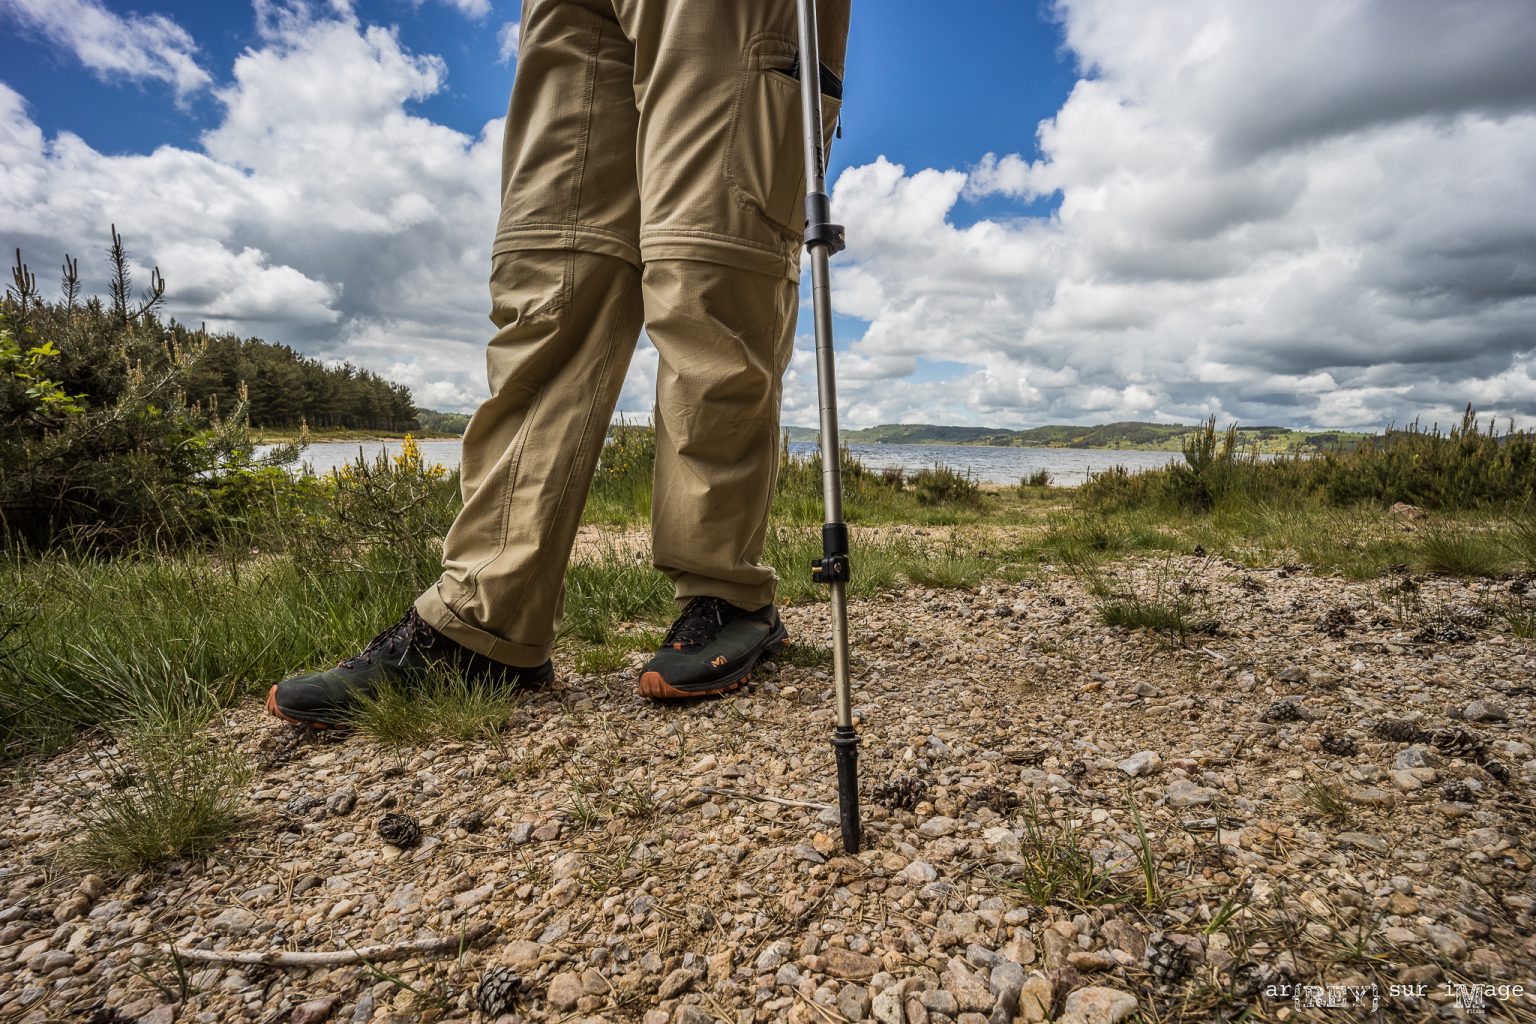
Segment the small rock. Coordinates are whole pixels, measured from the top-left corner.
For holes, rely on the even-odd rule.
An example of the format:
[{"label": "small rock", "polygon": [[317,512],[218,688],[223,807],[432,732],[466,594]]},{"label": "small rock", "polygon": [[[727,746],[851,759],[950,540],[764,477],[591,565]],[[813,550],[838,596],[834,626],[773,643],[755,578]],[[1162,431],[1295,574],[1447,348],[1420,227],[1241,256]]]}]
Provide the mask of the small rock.
[{"label": "small rock", "polygon": [[938,838],[949,835],[956,831],[960,823],[954,818],[941,815],[937,815],[923,822],[918,828],[919,833],[929,838]]},{"label": "small rock", "polygon": [[936,870],[931,864],[921,860],[914,860],[898,873],[897,877],[903,880],[917,884],[924,884],[934,881],[939,876]]},{"label": "small rock", "polygon": [[1127,775],[1134,778],[1155,770],[1161,765],[1161,757],[1155,751],[1143,750],[1118,763],[1117,767]]},{"label": "small rock", "polygon": [[1431,750],[1425,747],[1411,746],[1399,751],[1394,760],[1394,769],[1403,770],[1435,767],[1444,763],[1442,758]]},{"label": "small rock", "polygon": [[837,999],[837,1007],[839,1012],[850,1021],[860,1021],[869,1016],[872,1004],[868,989],[858,984],[849,984],[842,987]]},{"label": "small rock", "polygon": [[1471,722],[1503,722],[1508,720],[1508,713],[1504,706],[1496,701],[1484,699],[1479,699],[1468,704],[1463,711],[1464,719]]},{"label": "small rock", "polygon": [[329,1018],[338,1000],[338,995],[329,995],[307,1001],[294,1008],[288,1019],[289,1024],[319,1024]]},{"label": "small rock", "polygon": [[91,908],[92,900],[81,893],[62,901],[53,912],[53,917],[57,922],[62,923],[75,919],[85,914]]},{"label": "small rock", "polygon": [[583,995],[580,977],[573,972],[564,972],[554,976],[549,983],[547,996],[550,1006],[562,1012],[572,1010]]},{"label": "small rock", "polygon": [[1183,779],[1176,779],[1167,786],[1165,799],[1169,807],[1183,808],[1208,804],[1214,801],[1218,795],[1217,791],[1211,788],[1201,786]]},{"label": "small rock", "polygon": [[903,1003],[903,990],[901,985],[892,985],[877,993],[872,1000],[871,1012],[878,1024],[906,1024],[906,1016]]},{"label": "small rock", "polygon": [[692,969],[679,967],[666,976],[660,984],[657,994],[658,999],[663,1000],[674,998],[688,991],[698,979],[698,973]]},{"label": "small rock", "polygon": [[1037,1024],[1046,1020],[1054,998],[1054,987],[1050,979],[1038,971],[1028,973],[1019,992],[1016,1020],[1025,1024]]},{"label": "small rock", "polygon": [[989,985],[996,997],[996,1005],[993,1011],[1001,1010],[1003,1015],[1010,1019],[1015,1014],[1020,993],[1025,982],[1026,973],[1021,966],[1010,961],[1001,960],[990,970]]},{"label": "small rock", "polygon": [[1099,951],[1076,951],[1068,954],[1067,961],[1073,968],[1083,973],[1112,970],[1116,967],[1117,963],[1113,956],[1107,953]]},{"label": "small rock", "polygon": [[755,969],[758,974],[768,973],[774,971],[785,962],[788,945],[786,940],[778,940],[764,947],[759,953],[755,962]]},{"label": "small rock", "polygon": [[356,791],[352,789],[346,789],[332,794],[326,801],[326,806],[329,813],[338,816],[343,816],[351,813],[355,808],[357,801]]},{"label": "small rock", "polygon": [[821,970],[832,977],[848,980],[863,981],[873,977],[883,966],[877,958],[857,953],[841,947],[829,947],[821,956]]},{"label": "small rock", "polygon": [[947,990],[941,989],[921,993],[920,1002],[923,1008],[935,1014],[940,1014],[951,1018],[959,1014],[959,1003],[955,996]]},{"label": "small rock", "polygon": [[507,942],[499,951],[498,958],[501,962],[511,966],[527,968],[535,967],[540,961],[544,948],[540,943],[529,940],[519,939]]},{"label": "small rock", "polygon": [[1452,962],[1460,961],[1467,953],[1467,944],[1464,938],[1453,929],[1435,924],[1425,924],[1423,928],[1425,935],[1440,954]]},{"label": "small rock", "polygon": [[941,978],[941,983],[955,998],[961,1010],[990,1011],[995,1001],[995,997],[988,984],[982,981],[962,959],[951,958]]},{"label": "small rock", "polygon": [[257,915],[250,911],[239,907],[230,907],[218,914],[209,924],[210,930],[227,935],[241,935],[247,933],[254,928],[258,921]]},{"label": "small rock", "polygon": [[73,966],[76,961],[75,955],[64,950],[50,950],[38,954],[30,958],[26,963],[27,969],[38,975],[46,975]]},{"label": "small rock", "polygon": [[1058,1019],[1058,1024],[1114,1024],[1125,1019],[1135,1012],[1138,1004],[1135,995],[1107,987],[1091,986],[1077,990],[1068,995],[1062,1015]]},{"label": "small rock", "polygon": [[93,874],[87,874],[81,880],[77,888],[78,892],[93,901],[99,899],[109,888],[108,883],[100,876]]},{"label": "small rock", "polygon": [[508,832],[508,839],[514,845],[519,846],[527,844],[532,839],[533,827],[532,823],[526,822],[521,822],[512,826]]}]

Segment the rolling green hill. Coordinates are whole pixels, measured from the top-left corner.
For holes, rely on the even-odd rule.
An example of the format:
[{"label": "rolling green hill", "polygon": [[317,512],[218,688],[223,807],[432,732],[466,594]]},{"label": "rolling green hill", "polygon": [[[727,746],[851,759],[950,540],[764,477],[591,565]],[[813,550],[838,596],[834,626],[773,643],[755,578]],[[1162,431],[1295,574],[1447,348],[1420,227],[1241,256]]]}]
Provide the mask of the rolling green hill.
[{"label": "rolling green hill", "polygon": [[[982,445],[1009,447],[1045,447],[1099,449],[1179,450],[1184,437],[1199,428],[1195,425],[1125,421],[1100,425],[1050,425],[1020,430],[924,424],[891,424],[841,431],[841,438],[848,443]],[[1353,445],[1373,435],[1342,431],[1303,432],[1275,426],[1240,427],[1238,433],[1243,446],[1267,452],[1310,450]],[[814,428],[786,427],[791,441],[815,441],[819,435]]]}]

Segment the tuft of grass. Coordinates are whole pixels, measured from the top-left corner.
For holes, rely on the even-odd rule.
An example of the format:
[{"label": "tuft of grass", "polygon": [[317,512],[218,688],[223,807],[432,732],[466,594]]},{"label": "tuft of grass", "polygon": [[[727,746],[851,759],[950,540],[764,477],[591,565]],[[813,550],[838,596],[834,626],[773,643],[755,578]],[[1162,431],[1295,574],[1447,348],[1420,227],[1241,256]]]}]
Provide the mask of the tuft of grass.
[{"label": "tuft of grass", "polygon": [[1026,496],[1032,491],[1048,487],[1051,483],[1052,477],[1049,471],[1042,468],[1033,471],[1021,477],[1018,486],[1019,490]]},{"label": "tuft of grass", "polygon": [[1107,626],[1146,630],[1175,637],[1181,643],[1191,636],[1216,634],[1219,625],[1197,600],[1199,589],[1184,580],[1174,580],[1169,562],[1164,562],[1155,575],[1150,592],[1134,585],[1128,589],[1114,589],[1092,565],[1080,568],[1087,574],[1089,587],[1098,602],[1101,621]]},{"label": "tuft of grass", "polygon": [[833,661],[833,652],[830,645],[801,641],[795,641],[773,656],[773,660],[782,665],[810,668],[831,668]]},{"label": "tuft of grass", "polygon": [[1510,595],[1502,601],[1490,604],[1487,609],[1491,618],[1502,622],[1511,635],[1521,639],[1536,639],[1536,604],[1523,603],[1518,597]]},{"label": "tuft of grass", "polygon": [[1125,896],[1117,880],[1095,860],[1085,838],[1070,820],[1056,821],[1032,793],[1020,810],[1025,833],[1020,846],[1022,857],[1013,876],[1003,881],[1004,886],[1023,892],[1033,904],[1043,906],[1053,903],[1082,908],[1124,901]]},{"label": "tuft of grass", "polygon": [[1498,575],[1508,567],[1509,559],[1503,538],[1497,532],[1456,525],[1440,524],[1425,530],[1420,536],[1414,561],[1425,571],[1460,577],[1486,577]]},{"label": "tuft of grass", "polygon": [[517,690],[467,681],[462,676],[445,672],[408,687],[385,685],[360,700],[351,717],[352,725],[391,745],[418,745],[439,737],[467,741],[493,738],[503,732],[516,711],[521,696]]},{"label": "tuft of grass", "polygon": [[1336,782],[1312,778],[1307,780],[1302,787],[1302,795],[1305,802],[1318,814],[1329,821],[1338,824],[1346,823],[1352,815],[1352,806],[1342,785]]},{"label": "tuft of grass", "polygon": [[240,829],[239,800],[249,776],[248,765],[229,751],[188,749],[180,740],[162,736],[147,736],[136,741],[132,767],[106,757],[103,764],[105,777],[129,782],[121,788],[89,793],[76,813],[78,837],[65,858],[81,867],[120,877],[176,859],[208,853]]},{"label": "tuft of grass", "polygon": [[1137,862],[1141,870],[1143,885],[1142,903],[1147,907],[1158,907],[1165,901],[1166,895],[1161,883],[1158,857],[1154,850],[1137,802],[1131,793],[1127,791],[1127,800],[1132,814],[1137,844],[1134,851]]}]

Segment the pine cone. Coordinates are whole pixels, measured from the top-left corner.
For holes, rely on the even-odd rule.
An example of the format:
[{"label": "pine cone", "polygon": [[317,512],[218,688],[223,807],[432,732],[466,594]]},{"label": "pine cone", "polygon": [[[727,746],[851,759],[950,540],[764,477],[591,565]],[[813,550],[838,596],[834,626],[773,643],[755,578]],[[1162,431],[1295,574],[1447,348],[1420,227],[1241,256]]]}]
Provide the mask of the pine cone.
[{"label": "pine cone", "polygon": [[1065,767],[1063,774],[1068,778],[1077,779],[1081,778],[1087,774],[1087,766],[1082,760],[1078,759],[1073,761]]},{"label": "pine cone", "polygon": [[1019,806],[1020,801],[1017,793],[1006,789],[1000,789],[990,784],[980,787],[970,798],[970,802],[975,806],[989,808],[1000,815],[1007,815]]},{"label": "pine cone", "polygon": [[1512,776],[1510,769],[1503,763],[1485,754],[1479,762],[1484,771],[1497,782],[1506,786],[1510,784]]},{"label": "pine cone", "polygon": [[1413,743],[1418,742],[1426,738],[1426,733],[1413,723],[1402,719],[1390,718],[1379,719],[1374,725],[1373,731],[1377,736],[1390,741],[1400,743]]},{"label": "pine cone", "polygon": [[1475,799],[1475,794],[1471,787],[1463,780],[1451,780],[1442,785],[1440,790],[1443,800],[1454,803],[1472,803]]},{"label": "pine cone", "polygon": [[386,843],[404,849],[415,845],[421,839],[421,829],[417,821],[407,814],[390,813],[383,816],[378,823],[377,830],[379,837]]},{"label": "pine cone", "polygon": [[1260,716],[1260,721],[1274,723],[1286,723],[1304,720],[1305,716],[1298,701],[1293,698],[1286,698],[1271,703]]},{"label": "pine cone", "polygon": [[1156,982],[1166,985],[1175,983],[1188,973],[1190,962],[1188,951],[1179,943],[1159,932],[1152,935],[1148,939],[1145,957],[1145,967]]},{"label": "pine cone", "polygon": [[1248,1002],[1255,998],[1263,991],[1269,974],[1263,965],[1250,961],[1245,961],[1233,967],[1230,974],[1233,999],[1242,1002]]},{"label": "pine cone", "polygon": [[1480,760],[1485,750],[1484,740],[1476,733],[1459,727],[1446,727],[1433,732],[1429,741],[1439,752],[1448,756],[1474,760]]},{"label": "pine cone", "polygon": [[514,1010],[523,987],[523,980],[513,969],[503,966],[495,966],[486,971],[477,990],[476,1003],[481,1012],[491,1019]]},{"label": "pine cone", "polygon": [[456,827],[470,834],[475,834],[484,830],[486,823],[486,817],[484,813],[479,811],[473,811],[464,815],[455,822]]},{"label": "pine cone", "polygon": [[1350,627],[1356,625],[1357,621],[1353,611],[1346,607],[1341,606],[1333,609],[1326,613],[1318,622],[1318,629],[1326,635],[1335,638],[1342,638]]},{"label": "pine cone", "polygon": [[915,774],[898,775],[876,785],[871,792],[872,799],[892,810],[912,811],[926,796],[928,791],[927,783]]},{"label": "pine cone", "polygon": [[1354,738],[1346,734],[1336,734],[1325,732],[1320,740],[1320,747],[1327,754],[1338,757],[1351,757],[1358,753],[1358,744]]}]

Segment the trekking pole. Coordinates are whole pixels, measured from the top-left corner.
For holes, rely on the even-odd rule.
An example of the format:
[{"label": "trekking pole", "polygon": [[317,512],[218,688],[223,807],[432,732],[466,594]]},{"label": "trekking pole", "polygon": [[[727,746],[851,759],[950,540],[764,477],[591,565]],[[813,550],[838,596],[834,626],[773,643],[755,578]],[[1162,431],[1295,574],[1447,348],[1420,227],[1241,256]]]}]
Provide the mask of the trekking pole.
[{"label": "trekking pole", "polygon": [[856,854],[861,846],[857,775],[858,737],[853,727],[849,667],[845,585],[849,581],[848,530],[842,519],[839,443],[829,282],[829,258],[845,247],[843,226],[832,223],[825,181],[825,157],[821,108],[821,74],[815,0],[797,0],[800,78],[805,139],[806,209],[805,245],[811,264],[813,310],[820,419],[820,448],[823,466],[824,523],[822,531],[822,557],[813,561],[813,581],[829,586],[833,634],[833,670],[837,715],[832,741],[836,760],[841,830],[845,851]]}]

